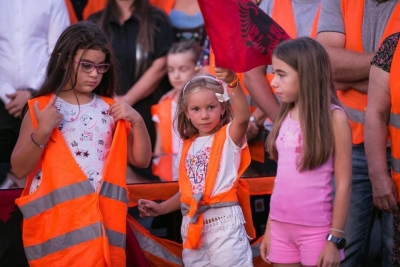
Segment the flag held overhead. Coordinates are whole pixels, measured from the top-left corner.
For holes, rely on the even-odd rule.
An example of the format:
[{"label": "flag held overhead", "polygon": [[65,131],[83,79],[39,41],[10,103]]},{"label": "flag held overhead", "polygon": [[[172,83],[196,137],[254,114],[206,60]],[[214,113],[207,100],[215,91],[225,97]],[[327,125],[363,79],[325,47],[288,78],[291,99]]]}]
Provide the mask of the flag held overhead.
[{"label": "flag held overhead", "polygon": [[239,72],[245,72],[258,66],[271,64],[271,60],[272,52],[279,43],[290,38],[288,34],[270,17],[254,3],[250,0],[198,0],[199,5],[204,19],[207,34],[209,37],[211,46],[215,56],[215,64],[219,67],[227,68]]}]

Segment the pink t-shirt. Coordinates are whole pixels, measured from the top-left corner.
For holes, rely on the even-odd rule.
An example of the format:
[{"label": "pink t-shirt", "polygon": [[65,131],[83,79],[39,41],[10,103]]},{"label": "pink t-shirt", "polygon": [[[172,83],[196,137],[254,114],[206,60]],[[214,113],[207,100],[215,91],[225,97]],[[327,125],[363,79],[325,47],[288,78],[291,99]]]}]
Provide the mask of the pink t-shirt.
[{"label": "pink t-shirt", "polygon": [[[291,119],[289,114],[282,123],[276,143],[279,157],[277,164],[277,173],[273,193],[271,197],[270,210],[270,219],[288,223],[312,226],[323,226],[331,224],[333,206],[332,202],[333,198],[332,191],[333,191],[332,182],[334,172],[333,163],[333,156],[332,154],[326,162],[316,169],[299,172],[297,164],[300,159],[303,143],[299,120],[298,122]],[[332,105],[332,110],[340,107]]]}]

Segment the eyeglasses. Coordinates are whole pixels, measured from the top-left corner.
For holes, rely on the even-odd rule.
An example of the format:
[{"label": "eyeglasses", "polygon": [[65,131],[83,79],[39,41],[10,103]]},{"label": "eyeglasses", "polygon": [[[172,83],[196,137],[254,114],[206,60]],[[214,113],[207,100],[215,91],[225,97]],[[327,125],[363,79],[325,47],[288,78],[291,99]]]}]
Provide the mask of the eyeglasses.
[{"label": "eyeglasses", "polygon": [[81,61],[78,60],[74,58],[74,62],[79,63],[82,71],[88,73],[92,72],[96,67],[96,69],[99,74],[103,74],[109,70],[110,64],[106,63],[100,64],[94,64],[89,62]]}]

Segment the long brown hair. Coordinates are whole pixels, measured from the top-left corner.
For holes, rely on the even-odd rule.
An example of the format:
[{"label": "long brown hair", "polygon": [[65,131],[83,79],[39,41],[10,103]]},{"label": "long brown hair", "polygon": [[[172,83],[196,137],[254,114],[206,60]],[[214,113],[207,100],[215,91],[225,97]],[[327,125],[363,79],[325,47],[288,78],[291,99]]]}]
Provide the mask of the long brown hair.
[{"label": "long brown hair", "polygon": [[77,50],[82,49],[84,50],[81,59],[88,49],[92,49],[102,51],[106,56],[105,62],[110,64],[109,70],[104,74],[99,85],[95,88],[93,92],[99,95],[109,97],[113,97],[116,89],[116,79],[114,59],[111,46],[106,35],[104,33],[98,26],[90,22],[83,21],[72,25],[65,29],[58,39],[52,52],[48,63],[44,82],[39,89],[35,97],[53,93],[57,94],[60,90],[64,88],[66,84],[71,83],[72,85],[72,89],[74,89],[76,83],[77,71],[74,78],[72,75],[73,71],[72,71],[74,62],[73,60]]},{"label": "long brown hair", "polygon": [[[298,169],[301,171],[308,169],[314,169],[325,163],[332,153],[334,145],[331,112],[331,104],[339,105],[333,85],[332,70],[328,55],[324,48],[316,41],[307,37],[302,37],[281,43],[274,51],[273,56],[284,62],[292,68],[298,73],[299,81],[299,111],[301,132],[303,137],[302,152],[301,157],[298,162]],[[276,142],[282,122],[288,115],[290,110],[294,107],[294,103],[282,103],[278,117],[267,139],[266,143],[267,149],[273,159],[278,160],[278,152],[276,148]]]},{"label": "long brown hair", "polygon": [[[133,49],[138,49],[142,55],[142,57],[136,57],[136,69],[134,75],[138,77],[151,66],[152,62],[148,60],[150,54],[154,53],[155,49],[155,45],[154,40],[156,35],[161,31],[157,24],[156,26],[157,16],[168,22],[168,19],[166,15],[155,7],[150,4],[148,0],[135,0],[130,7],[133,13],[133,16],[136,17],[139,22],[139,32],[136,40],[136,44],[132,44]],[[110,17],[119,18],[122,12],[121,11],[115,0],[108,0],[98,22],[100,26],[106,33],[112,41],[113,35],[110,26],[108,22]]]}]

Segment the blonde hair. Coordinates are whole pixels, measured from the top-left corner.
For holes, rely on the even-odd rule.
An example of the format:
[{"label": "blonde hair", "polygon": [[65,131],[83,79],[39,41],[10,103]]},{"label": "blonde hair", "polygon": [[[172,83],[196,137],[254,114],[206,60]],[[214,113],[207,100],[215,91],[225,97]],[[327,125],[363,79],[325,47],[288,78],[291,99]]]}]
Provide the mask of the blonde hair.
[{"label": "blonde hair", "polygon": [[[303,37],[281,43],[274,51],[273,56],[283,61],[298,73],[299,85],[299,98],[300,124],[303,141],[301,158],[299,158],[298,167],[300,171],[307,169],[315,169],[327,161],[333,150],[334,142],[332,125],[331,110],[330,104],[339,105],[333,85],[332,70],[328,55],[324,48],[316,41],[307,37]],[[267,149],[273,159],[278,160],[278,153],[276,147],[276,142],[282,122],[288,115],[290,110],[294,107],[294,103],[282,103],[278,117],[267,139],[266,143]]]},{"label": "blonde hair", "polygon": [[[198,130],[191,122],[187,117],[186,114],[189,100],[192,95],[202,90],[209,90],[220,94],[224,93],[223,85],[221,81],[210,75],[198,75],[189,80],[180,94],[175,119],[177,127],[176,131],[180,135],[181,139],[186,140],[191,138],[198,134]],[[233,117],[230,102],[229,100],[225,102],[219,102],[225,111],[221,117],[219,123],[214,131],[217,131],[223,126],[231,121]]]}]

